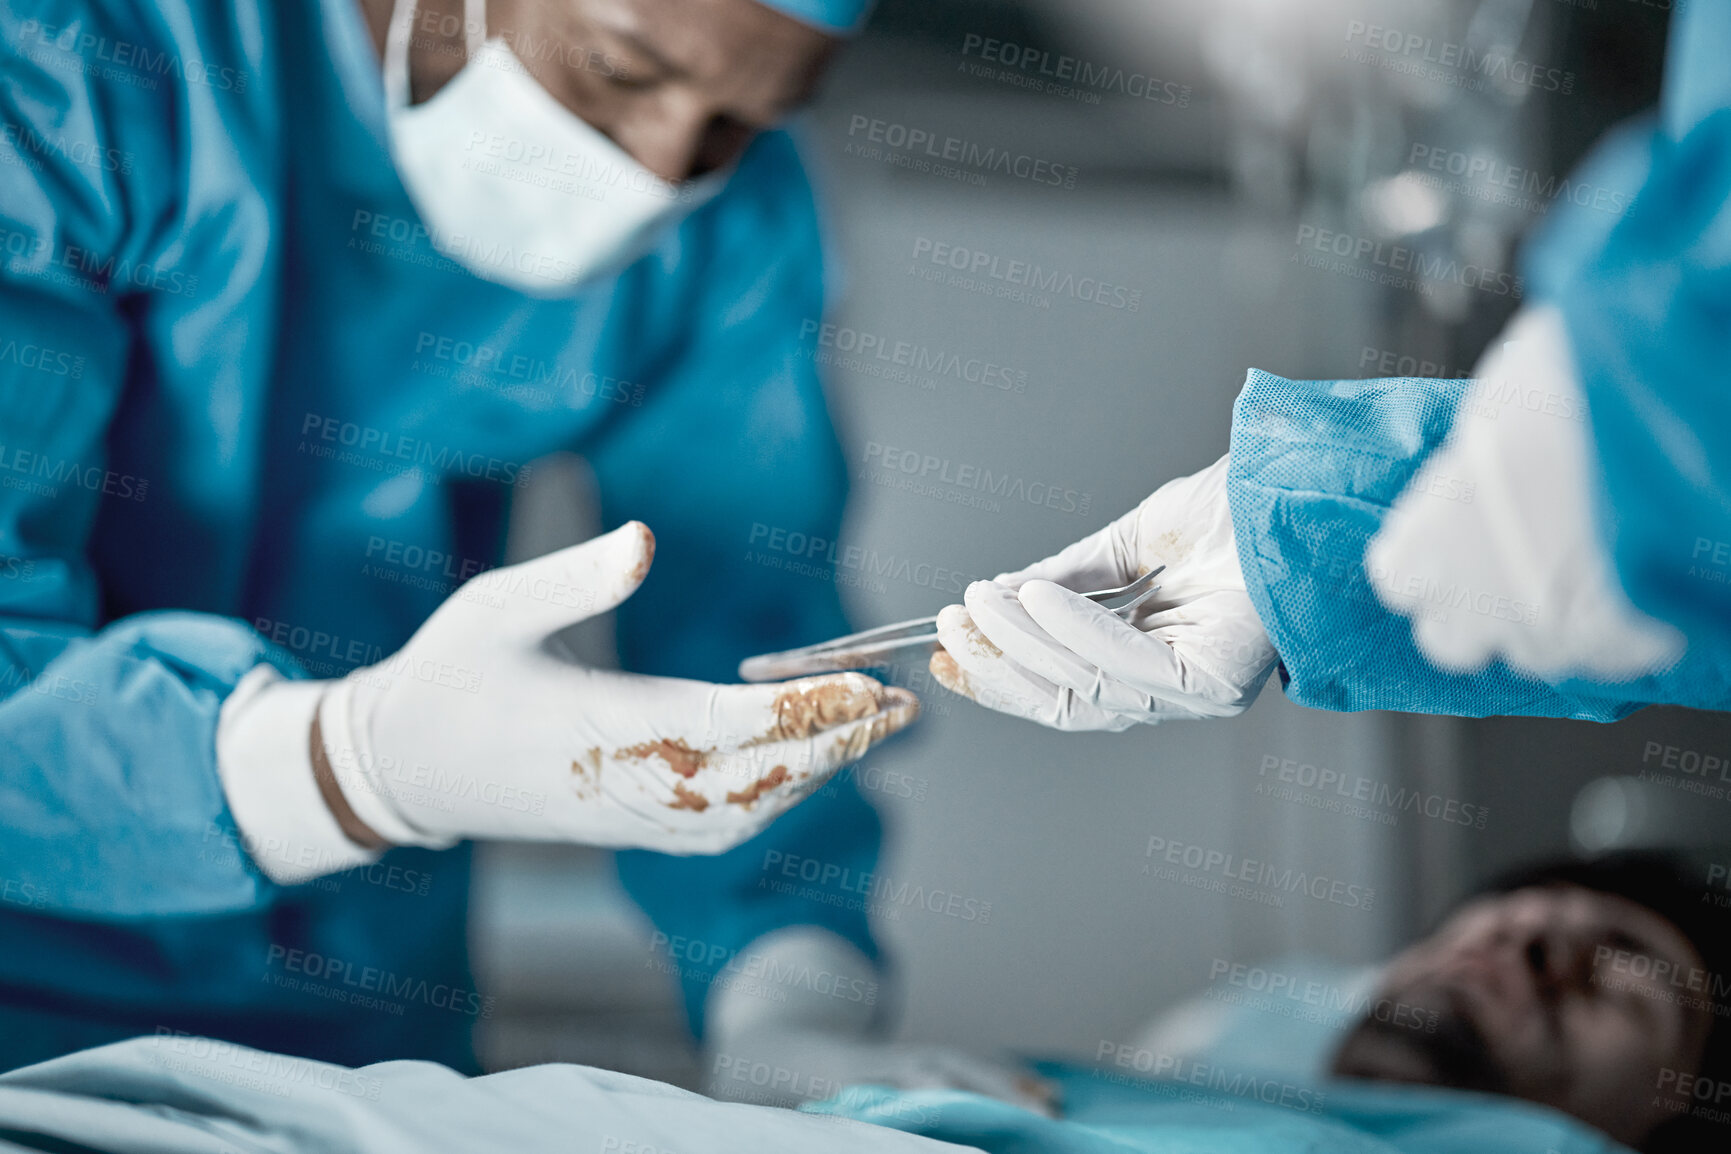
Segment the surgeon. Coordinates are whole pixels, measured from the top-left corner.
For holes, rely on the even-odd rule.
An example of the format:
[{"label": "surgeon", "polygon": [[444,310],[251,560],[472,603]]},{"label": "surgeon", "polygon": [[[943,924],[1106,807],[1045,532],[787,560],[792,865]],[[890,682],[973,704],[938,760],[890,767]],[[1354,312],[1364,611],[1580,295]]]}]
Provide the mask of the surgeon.
[{"label": "surgeon", "polygon": [[[792,140],[772,126],[801,103],[865,6],[850,0],[322,0],[272,5],[244,0],[0,0],[0,968],[0,1065],[10,1067],[135,1034],[181,1029],[331,1061],[427,1058],[472,1070],[471,1028],[491,1007],[470,978],[464,939],[471,839],[524,839],[620,847],[623,882],[670,940],[699,941],[716,969],[747,948],[766,965],[786,951],[866,974],[880,961],[864,915],[755,885],[772,850],[869,872],[878,848],[877,818],[848,783],[769,823],[918,712],[912,696],[856,674],[771,687],[718,686],[746,652],[828,636],[844,625],[834,589],[752,551],[763,537],[835,538],[845,473],[799,328],[824,308],[817,216]],[[520,565],[498,569],[512,498],[553,451],[581,453],[597,475],[604,536]],[[614,608],[623,672],[584,666],[563,630]],[[711,969],[681,966],[691,1026],[702,1031]]]},{"label": "surgeon", "polygon": [[[1061,729],[1122,729],[1140,723],[1237,714],[1248,706],[1278,663],[1287,696],[1309,706],[1338,710],[1386,709],[1474,716],[1513,714],[1612,720],[1654,702],[1731,710],[1731,206],[1731,5],[1677,7],[1660,111],[1612,132],[1578,179],[1634,196],[1621,217],[1563,203],[1524,255],[1537,301],[1517,314],[1468,380],[1294,381],[1253,370],[1235,406],[1229,453],[1203,472],[1169,482],[1120,520],[1049,558],[971,587],[941,614],[932,671],[944,685],[999,710]],[[1163,564],[1162,590],[1137,622],[1126,623],[1071,590],[1115,587]]]}]

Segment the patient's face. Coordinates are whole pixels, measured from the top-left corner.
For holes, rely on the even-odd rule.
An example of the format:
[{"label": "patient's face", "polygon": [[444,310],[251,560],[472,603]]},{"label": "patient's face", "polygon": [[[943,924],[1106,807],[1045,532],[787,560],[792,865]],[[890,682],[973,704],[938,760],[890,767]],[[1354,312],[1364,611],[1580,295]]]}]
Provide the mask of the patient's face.
[{"label": "patient's face", "polygon": [[1557,885],[1480,898],[1462,908],[1438,932],[1397,956],[1384,978],[1380,996],[1438,1012],[1433,1033],[1369,1019],[1350,1033],[1334,1062],[1339,1075],[1446,1085],[1508,1094],[1547,1104],[1580,1117],[1629,1145],[1638,1145],[1667,1114],[1653,1105],[1660,1071],[1697,1072],[1712,1019],[1707,1011],[1679,1006],[1672,977],[1705,967],[1688,939],[1670,922],[1635,902],[1573,886]]}]

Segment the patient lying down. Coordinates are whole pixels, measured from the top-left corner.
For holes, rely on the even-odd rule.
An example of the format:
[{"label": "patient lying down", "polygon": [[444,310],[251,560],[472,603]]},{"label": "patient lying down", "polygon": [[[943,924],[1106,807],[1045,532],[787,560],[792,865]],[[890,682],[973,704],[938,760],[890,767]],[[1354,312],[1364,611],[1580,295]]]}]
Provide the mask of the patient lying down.
[{"label": "patient lying down", "polygon": [[1652,1152],[1731,1147],[1731,921],[1680,862],[1656,854],[1626,855],[1534,868],[1507,876],[1459,906],[1440,926],[1363,980],[1349,1003],[1360,1016],[1304,1032],[1260,1010],[1219,1010],[1216,1002],[1191,1002],[1189,1009],[1216,1014],[1199,1039],[1193,1013],[1188,1038],[1171,1028],[1184,1014],[1167,1015],[1149,1043],[1157,1053],[1228,1054],[1236,1062],[1258,1062],[1279,1049],[1304,1054],[1288,1074],[1450,1087],[1526,1099],[1572,1115],[1631,1148]]},{"label": "patient lying down", "polygon": [[[1433,933],[1393,959],[1346,1011],[1364,1015],[1307,1043],[1313,1059],[1297,1074],[1325,1087],[1299,1109],[1167,1081],[1102,1077],[1099,1069],[1053,1064],[1041,1068],[1063,1096],[1062,1119],[952,1089],[853,1088],[821,1108],[839,1117],[719,1102],[652,1081],[580,1066],[546,1065],[470,1079],[424,1061],[384,1063],[356,1071],[185,1035],[138,1038],[0,1075],[0,1151],[96,1150],[120,1154],[229,1154],[236,1150],[443,1154],[508,1148],[528,1154],[586,1149],[633,1154],[678,1150],[750,1154],[1099,1151],[1156,1153],[1219,1148],[1274,1154],[1337,1148],[1377,1154],[1540,1154],[1606,1150],[1603,1135],[1648,1154],[1726,1149],[1731,1120],[1731,952],[1724,911],[1664,858],[1626,857],[1527,871],[1466,902]],[[1235,1005],[1233,1066],[1277,1058],[1287,1018]],[[1221,1061],[1222,1037],[1203,1045],[1192,1028],[1188,1060]]]}]

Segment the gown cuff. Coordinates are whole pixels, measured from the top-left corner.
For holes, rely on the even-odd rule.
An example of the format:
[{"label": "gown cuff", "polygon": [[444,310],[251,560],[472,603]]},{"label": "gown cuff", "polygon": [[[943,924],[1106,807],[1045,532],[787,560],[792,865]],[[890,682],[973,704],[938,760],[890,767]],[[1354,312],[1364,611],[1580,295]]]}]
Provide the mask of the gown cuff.
[{"label": "gown cuff", "polygon": [[290,885],[373,862],[380,854],[353,842],[343,831],[321,795],[313,770],[309,738],[312,722],[327,682],[288,680],[268,665],[259,665],[244,676],[222,706],[216,738],[219,777],[244,847],[260,870],[275,883]]}]

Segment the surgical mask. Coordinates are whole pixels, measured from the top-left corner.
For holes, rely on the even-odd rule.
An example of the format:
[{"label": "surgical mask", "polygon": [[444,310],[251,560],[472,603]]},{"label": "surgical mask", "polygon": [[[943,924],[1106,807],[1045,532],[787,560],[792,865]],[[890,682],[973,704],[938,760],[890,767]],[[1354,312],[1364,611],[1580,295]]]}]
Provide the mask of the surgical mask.
[{"label": "surgical mask", "polygon": [[720,190],[727,176],[719,172],[678,186],[661,179],[596,129],[565,108],[533,78],[503,38],[486,39],[485,0],[470,0],[466,6],[467,64],[428,101],[410,105],[408,60],[416,0],[397,0],[387,38],[384,73],[391,151],[401,180],[427,227],[434,248],[480,277],[537,296],[565,296],[582,284],[615,274],[649,250],[669,228]]}]

